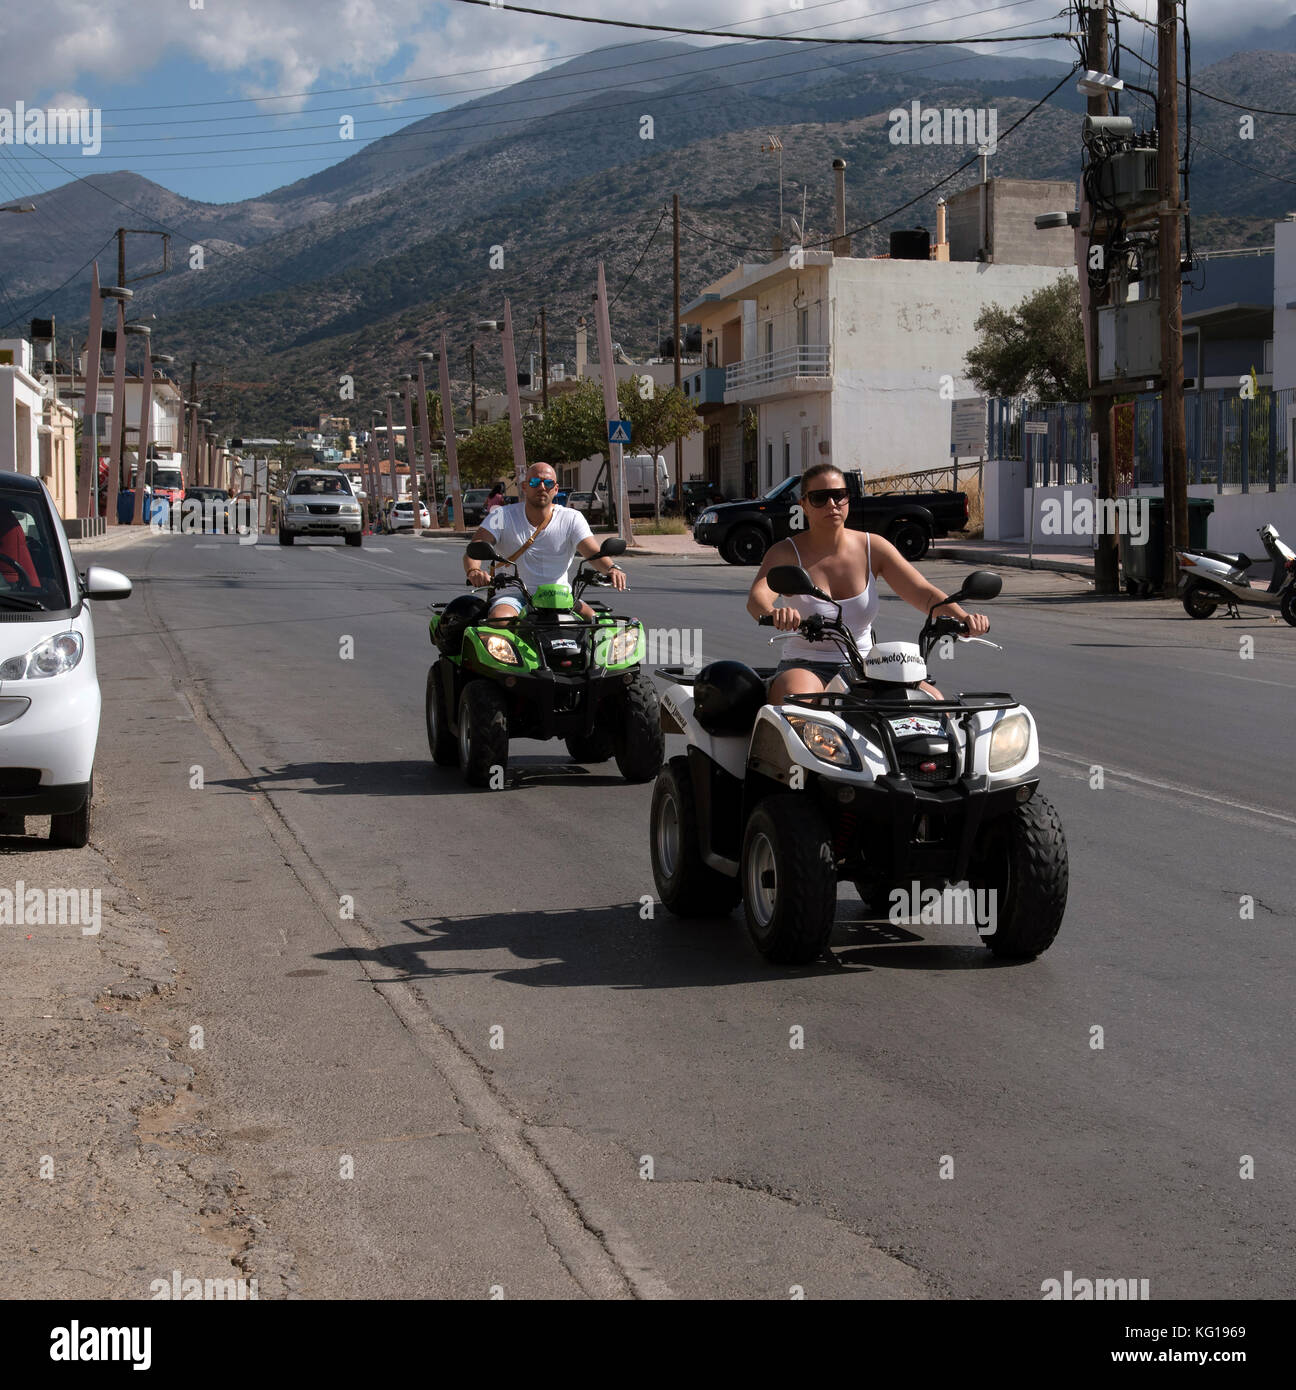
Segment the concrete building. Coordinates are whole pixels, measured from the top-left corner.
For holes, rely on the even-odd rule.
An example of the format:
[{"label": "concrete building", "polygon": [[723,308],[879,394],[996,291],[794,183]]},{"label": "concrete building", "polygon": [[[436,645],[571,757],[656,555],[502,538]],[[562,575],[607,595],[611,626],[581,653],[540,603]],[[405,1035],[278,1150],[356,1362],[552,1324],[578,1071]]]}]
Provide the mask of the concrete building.
[{"label": "concrete building", "polygon": [[45,408],[41,383],[33,373],[31,344],[25,339],[0,339],[0,470],[17,472],[30,476],[38,476],[40,456],[38,431]]},{"label": "concrete building", "polygon": [[51,378],[39,375],[43,365],[34,360],[31,343],[24,339],[0,340],[0,469],[38,476],[45,482],[64,521],[76,518],[75,412],[67,402],[56,399]]},{"label": "concrete building", "polygon": [[976,183],[947,198],[949,261],[974,261],[992,264],[1075,267],[1075,237],[1069,228],[1040,231],[1033,223],[1039,213],[1073,208],[1076,194],[1075,184],[1067,181],[992,178]]},{"label": "concrete building", "polygon": [[[990,304],[1008,308],[1074,270],[1056,263],[1056,249],[1043,244],[1032,264],[957,258],[939,233],[928,259],[855,258],[823,250],[791,250],[762,265],[744,264],[710,286],[682,312],[689,323],[702,325],[704,365],[690,374],[686,387],[706,421],[704,476],[728,494],[751,497],[821,459],[877,477],[935,467],[949,461],[949,398],[977,394],[966,374],[965,356],[977,341],[974,320]],[[1001,249],[1020,244],[1001,229],[1042,212],[1075,203],[1075,188],[1051,182],[991,181],[1021,185],[1009,199],[1002,191],[991,205]],[[980,248],[964,242],[958,249],[975,253]]]}]

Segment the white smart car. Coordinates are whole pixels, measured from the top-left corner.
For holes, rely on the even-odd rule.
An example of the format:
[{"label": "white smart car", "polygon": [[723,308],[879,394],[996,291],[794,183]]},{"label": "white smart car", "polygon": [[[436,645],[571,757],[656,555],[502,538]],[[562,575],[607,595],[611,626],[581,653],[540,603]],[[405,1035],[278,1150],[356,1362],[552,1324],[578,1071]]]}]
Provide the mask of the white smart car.
[{"label": "white smart car", "polygon": [[79,576],[51,494],[38,478],[0,470],[0,833],[23,834],[28,815],[51,815],[50,841],[66,847],[83,847],[89,839],[93,771],[101,709],[92,618],[87,601],[129,597],[131,581],[114,570],[94,565]]}]

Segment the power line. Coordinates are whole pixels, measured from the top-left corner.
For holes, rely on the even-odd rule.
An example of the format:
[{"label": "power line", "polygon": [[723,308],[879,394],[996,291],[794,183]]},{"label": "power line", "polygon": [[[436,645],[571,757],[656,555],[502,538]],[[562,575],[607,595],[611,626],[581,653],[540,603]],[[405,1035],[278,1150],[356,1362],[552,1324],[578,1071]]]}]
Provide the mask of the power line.
[{"label": "power line", "polygon": [[[879,225],[927,198],[973,164],[979,156],[972,155],[948,174],[915,197],[878,218],[847,231],[844,236],[851,237]],[[1080,69],[1078,63],[997,138],[999,144],[1032,116]],[[708,234],[680,220],[695,234],[737,251],[765,251],[766,247],[728,242]],[[836,233],[814,242],[805,244],[803,249],[807,250],[826,245],[837,239]]]},{"label": "power line", "polygon": [[[774,55],[768,53],[727,63],[714,63],[714,56],[730,48],[751,48],[753,41],[743,40],[738,43],[714,48],[699,48],[684,56],[710,59],[706,65],[708,75],[750,65],[774,61]],[[207,124],[257,120],[281,120],[284,113],[265,112],[225,117],[198,118],[189,124]],[[190,135],[171,135],[160,137],[140,137],[117,140],[114,146],[144,143],[158,143],[173,144],[178,141],[221,137],[205,134]],[[545,93],[540,92],[492,102],[488,106],[491,111],[503,106],[523,104],[553,99]],[[409,122],[415,119],[428,119],[432,116],[459,109],[453,106],[419,116],[407,112],[387,117],[365,118],[379,123],[395,121]],[[618,72],[628,68],[642,68],[642,60],[635,59],[625,63],[610,64],[604,67],[585,69],[578,75],[582,77],[604,72]],[[1027,5],[1041,3],[1041,0],[1008,0],[1010,2],[978,10],[977,18]],[[476,88],[462,89],[445,95],[458,97],[470,92],[489,92],[507,89],[522,83],[498,83]],[[572,80],[572,73],[552,72],[523,80],[528,84],[550,81]],[[619,84],[609,84],[579,92],[562,94],[581,98],[619,89]],[[901,26],[886,33],[910,32],[917,29],[948,23],[946,18],[917,25]],[[109,126],[106,131],[128,128],[132,126],[165,126],[173,129],[174,121],[162,121]],[[335,130],[335,123],[326,123],[317,125],[292,127],[293,132],[329,129]],[[348,111],[356,108],[356,103],[343,106],[318,108],[304,114],[311,115],[328,111]],[[886,54],[875,54],[851,60],[852,63],[861,64],[881,61]],[[916,0],[916,3],[886,13],[899,13],[907,9],[927,7],[931,0]],[[408,101],[433,101],[443,99],[441,94],[433,94],[423,97],[411,97]],[[643,40],[633,45],[620,45],[617,47],[634,47],[656,44],[659,40]],[[793,74],[779,73],[758,81],[774,81]],[[230,139],[257,133],[253,131],[230,132]],[[377,101],[362,104],[368,106],[387,106],[390,102]],[[452,127],[451,129],[477,128],[478,122],[469,127]],[[665,78],[650,78],[646,80],[670,80]],[[834,64],[830,66],[846,66],[846,64]],[[834,21],[834,23],[845,23],[850,21]],[[1006,31],[1002,28],[995,33],[1001,33]],[[1028,23],[1039,22],[1033,18]],[[812,71],[809,67],[800,71]],[[830,0],[831,4],[841,0]],[[267,148],[287,148],[271,146]],[[804,29],[802,33],[812,32]],[[960,18],[972,16],[955,16]]]},{"label": "power line", "polygon": [[[583,53],[570,53],[513,64],[500,64],[477,69],[467,69],[386,83],[370,84],[264,97],[235,99],[228,102],[194,103],[188,105],[105,109],[106,115],[117,111],[144,111],[165,110],[169,112],[206,106],[297,99],[314,95],[338,94],[452,79],[481,73],[502,71],[521,66],[535,66],[541,63],[560,63],[587,55]],[[570,79],[573,74],[551,71],[520,80],[488,84],[474,88],[458,88],[444,94],[431,94],[401,98],[401,102],[423,100],[441,100],[443,96],[460,97],[468,93],[504,90],[515,85]],[[254,112],[243,115],[221,117],[195,118],[190,124],[203,124],[256,119],[281,119],[288,113]],[[753,40],[730,34],[738,40],[734,44],[709,48],[694,48],[690,53],[679,56],[706,58],[731,48],[749,47]],[[655,39],[643,39],[612,45],[598,51],[602,54],[624,49],[638,49],[660,43]],[[603,67],[582,69],[580,76],[601,72],[618,71],[628,67],[640,67],[642,59],[632,59],[627,63],[610,64]],[[915,2],[879,13],[889,15],[900,14],[912,9],[929,7],[931,0],[913,0]],[[798,13],[807,14],[814,10],[849,2],[846,0],[822,0],[819,4],[803,7]],[[1044,0],[1015,0],[1014,4],[999,6],[976,13],[989,13],[1023,4],[1044,3]],[[106,128],[118,129],[130,126],[171,125],[171,121],[125,123]],[[920,28],[961,18],[971,18],[971,15],[957,15],[911,27]],[[346,106],[318,108],[314,110],[351,110],[358,104],[351,103]],[[769,61],[772,55],[765,55],[745,62]],[[734,23],[754,22],[764,16],[754,16]],[[390,101],[376,101],[365,105],[390,105]],[[831,22],[835,24],[852,22],[853,18]],[[727,68],[739,64],[718,65]],[[902,32],[898,28],[887,33]]]},{"label": "power line", "polygon": [[31,312],[59,293],[88,268],[94,261],[115,239],[115,233],[94,252],[91,257],[61,284],[37,300],[31,303],[25,311],[7,322],[20,322],[30,316]]},{"label": "power line", "polygon": [[609,302],[608,310],[617,302],[624,291],[634,279],[665,219],[667,209],[663,207],[660,217],[632,270],[616,294]]},{"label": "power line", "polygon": [[[569,14],[490,0],[453,0],[457,3],[578,23],[693,36],[733,38],[734,34],[718,29],[683,27]],[[839,37],[812,39],[799,36],[761,33],[737,36],[771,42],[804,43],[810,42],[839,45],[856,45],[877,44],[885,46],[905,46],[910,43],[920,46],[949,46],[977,42],[1002,42],[1007,41],[984,36],[970,36],[960,39],[944,39],[904,40],[873,38]],[[1069,30],[1023,37],[1043,39],[1070,39]]]},{"label": "power line", "polygon": [[[538,124],[567,117],[583,118],[598,112],[643,106],[645,99],[643,93],[621,102],[612,102],[594,106],[576,106],[525,118],[514,117],[493,121],[470,120],[462,125],[443,126],[433,131],[402,130],[379,137],[384,140],[434,140],[445,134],[463,130],[476,130],[500,126],[515,126],[519,119],[528,119]],[[336,147],[335,139],[269,146],[237,147],[216,150],[182,152],[172,155],[157,153],[132,157],[132,163],[137,165],[146,160],[243,153],[261,154],[267,150]],[[770,81],[771,77],[763,76],[739,82],[723,82],[686,92],[669,94],[675,104],[688,100],[696,100],[710,94]],[[846,67],[869,59],[858,59],[840,63],[818,63],[818,67]],[[1038,41],[1036,37],[1015,35],[1012,41],[1023,44]],[[297,160],[263,162],[289,164],[306,161],[312,158],[304,156]],[[1003,26],[996,32],[1005,34],[1024,25]],[[214,167],[240,167],[236,165],[217,166],[192,166],[196,170]],[[38,147],[32,146],[44,157],[49,160]],[[969,58],[952,60],[958,62],[973,60]],[[170,172],[181,172],[173,168]]]},{"label": "power line", "polygon": [[[176,110],[193,109],[276,100],[295,100],[318,95],[328,95],[399,87],[431,81],[443,80],[552,62],[561,62],[586,56],[587,50],[504,64],[493,64],[475,69],[457,69],[449,72],[391,81],[297,92],[203,102],[132,107],[101,108],[104,114],[115,114],[119,112]],[[641,47],[656,41],[652,40],[627,41],[623,43],[608,45],[599,51],[604,52]],[[821,0],[815,4],[803,7],[802,13],[848,2],[848,0]],[[932,0],[918,0],[914,3],[884,13],[898,13],[930,4]],[[732,22],[736,24],[757,22],[763,15]],[[725,37],[743,37],[726,33]]]}]

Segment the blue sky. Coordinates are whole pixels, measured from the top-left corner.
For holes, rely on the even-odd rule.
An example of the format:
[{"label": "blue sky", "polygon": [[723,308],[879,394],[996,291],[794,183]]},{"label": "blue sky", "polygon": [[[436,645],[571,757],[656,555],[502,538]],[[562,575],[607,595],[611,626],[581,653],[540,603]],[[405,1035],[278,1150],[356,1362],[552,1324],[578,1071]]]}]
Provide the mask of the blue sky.
[{"label": "blue sky", "polygon": [[[326,168],[380,135],[486,89],[507,85],[569,55],[609,44],[668,37],[422,0],[211,0],[168,0],[164,5],[86,0],[46,0],[34,6],[7,5],[0,21],[0,94],[0,106],[90,106],[103,111],[103,148],[96,157],[83,157],[74,146],[47,150],[70,174],[86,176],[126,167],[190,198],[216,203],[256,196]],[[749,31],[952,36],[1058,28],[1059,0],[697,0],[639,0],[633,16],[648,22],[711,26],[744,24]],[[0,202],[66,183],[68,175],[31,149],[0,146]],[[564,0],[556,9],[626,18],[625,7],[602,0]],[[1281,23],[1289,7],[1269,0],[1250,0],[1247,24]],[[1041,57],[1067,57],[1070,51],[1060,44],[1033,44],[1013,51]],[[340,139],[343,116],[354,120],[354,140]],[[1213,15],[1197,0],[1198,25],[1208,26]],[[139,69],[129,81],[117,74]]]}]

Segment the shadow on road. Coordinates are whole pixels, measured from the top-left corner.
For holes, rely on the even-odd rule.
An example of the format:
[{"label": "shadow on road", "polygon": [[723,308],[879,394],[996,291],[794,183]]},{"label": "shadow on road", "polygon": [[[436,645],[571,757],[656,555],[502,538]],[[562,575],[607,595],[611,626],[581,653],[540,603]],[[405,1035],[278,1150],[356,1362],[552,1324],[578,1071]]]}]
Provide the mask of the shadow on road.
[{"label": "shadow on road", "polygon": [[[296,763],[244,777],[209,779],[205,785],[247,792],[299,793],[305,795],[398,796],[434,797],[465,794],[476,796],[499,794],[465,785],[457,769],[436,767],[430,759],[410,760]],[[592,772],[587,766],[540,756],[510,758],[502,791],[579,782],[583,786],[609,786],[625,784],[617,772]]]},{"label": "shadow on road", "polygon": [[[800,968],[767,965],[754,951],[737,910],[728,918],[686,921],[671,917],[657,904],[654,919],[642,920],[638,901],[595,908],[515,912],[404,920],[416,938],[363,952],[342,948],[318,954],[317,959],[343,962],[354,959],[373,962],[395,970],[407,982],[477,974],[532,987],[597,987],[633,990],[708,987],[869,972],[873,968],[952,970],[993,967],[999,964],[984,948],[931,943],[905,928],[886,923],[837,921],[833,963],[819,962]],[[506,950],[519,964],[465,965],[459,956]],[[841,904],[844,918],[853,905]]]}]

